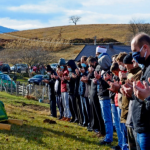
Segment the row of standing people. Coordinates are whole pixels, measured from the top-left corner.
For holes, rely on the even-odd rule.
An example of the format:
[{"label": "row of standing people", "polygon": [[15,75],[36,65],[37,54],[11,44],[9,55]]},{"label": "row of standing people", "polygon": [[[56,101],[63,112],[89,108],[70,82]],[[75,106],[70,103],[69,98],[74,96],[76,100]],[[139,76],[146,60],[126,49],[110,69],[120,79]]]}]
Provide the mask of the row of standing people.
[{"label": "row of standing people", "polygon": [[[112,143],[113,139],[113,127],[115,127],[118,138],[118,145],[111,149],[121,150],[119,149],[125,150],[129,149],[148,150],[150,149],[150,128],[150,117],[149,119],[150,111],[150,90],[147,84],[149,84],[148,79],[150,76],[150,62],[149,64],[150,56],[150,37],[144,33],[140,33],[132,39],[131,46],[132,53],[128,54],[123,52],[113,56],[111,60],[110,56],[107,53],[107,48],[98,46],[96,49],[96,57],[91,57],[82,56],[80,61],[76,65],[74,61],[70,60],[66,63],[64,59],[61,58],[58,63],[59,65],[56,72],[52,70],[50,66],[48,66],[47,71],[51,77],[47,82],[50,86],[49,90],[51,113],[53,117],[57,117],[56,108],[56,101],[60,114],[60,120],[73,122],[87,128],[87,130],[96,132],[99,137],[104,136],[103,140],[100,141],[100,145],[107,145]],[[139,80],[145,80],[144,85]]]}]

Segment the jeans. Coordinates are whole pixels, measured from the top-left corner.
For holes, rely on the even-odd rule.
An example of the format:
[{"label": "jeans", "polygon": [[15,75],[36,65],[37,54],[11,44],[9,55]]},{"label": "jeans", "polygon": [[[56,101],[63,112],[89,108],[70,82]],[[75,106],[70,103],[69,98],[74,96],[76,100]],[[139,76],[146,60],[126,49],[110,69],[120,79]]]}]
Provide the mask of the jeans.
[{"label": "jeans", "polygon": [[118,144],[121,148],[122,146],[122,134],[120,128],[120,120],[118,115],[117,106],[116,108],[115,104],[111,104],[112,114],[114,122],[114,123],[116,130],[118,138]]},{"label": "jeans", "polygon": [[[124,123],[120,123],[120,128],[122,135],[122,150],[128,150],[127,136],[127,129]],[[119,122],[120,122],[121,112],[121,110],[118,106],[117,109],[119,118]]]},{"label": "jeans", "polygon": [[141,150],[150,150],[150,133],[137,133],[137,141],[139,145]]},{"label": "jeans", "polygon": [[71,112],[70,114],[69,104],[68,93],[66,92],[62,92],[64,93],[61,93],[62,100],[64,109],[64,117],[69,118],[71,118]]},{"label": "jeans", "polygon": [[[89,100],[86,98],[82,96],[80,96],[81,101],[81,105],[83,116],[83,125],[88,124],[89,127],[90,124],[90,115],[89,110],[90,112],[89,105]],[[86,115],[85,113],[86,111]],[[86,116],[87,116],[87,117],[86,118]]]},{"label": "jeans", "polygon": [[62,100],[61,95],[56,95],[56,102],[60,113],[60,117],[63,117],[64,116],[63,112],[64,114],[64,110]]},{"label": "jeans", "polygon": [[113,140],[113,126],[112,119],[111,108],[110,99],[106,100],[99,100],[101,108],[102,114],[102,115],[104,122],[105,126],[106,134],[104,141],[107,142],[112,142]]}]

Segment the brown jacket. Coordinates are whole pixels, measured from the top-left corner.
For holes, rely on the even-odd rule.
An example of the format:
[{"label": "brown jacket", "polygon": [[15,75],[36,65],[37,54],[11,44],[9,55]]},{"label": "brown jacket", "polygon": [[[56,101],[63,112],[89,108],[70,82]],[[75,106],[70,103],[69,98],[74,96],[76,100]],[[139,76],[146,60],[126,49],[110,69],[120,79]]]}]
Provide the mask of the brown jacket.
[{"label": "brown jacket", "polygon": [[[128,115],[128,111],[129,103],[130,99],[123,95],[122,96],[122,105],[121,118],[120,117],[121,123],[126,123],[127,115]],[[131,70],[127,77],[127,79],[132,79],[136,80],[136,81],[140,79],[142,72],[142,70],[138,67],[139,68],[135,68]]]}]

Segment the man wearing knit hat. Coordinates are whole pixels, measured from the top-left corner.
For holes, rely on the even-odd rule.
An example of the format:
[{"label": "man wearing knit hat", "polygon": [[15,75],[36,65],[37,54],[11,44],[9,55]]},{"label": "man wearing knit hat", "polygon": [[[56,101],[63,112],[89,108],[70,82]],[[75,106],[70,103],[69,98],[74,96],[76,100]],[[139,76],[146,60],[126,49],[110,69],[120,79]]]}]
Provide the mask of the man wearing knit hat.
[{"label": "man wearing knit hat", "polygon": [[[133,131],[133,126],[131,113],[132,109],[131,106],[132,108],[132,102],[131,98],[129,98],[125,96],[123,96],[122,99],[122,105],[121,116],[120,120],[121,124],[125,126],[126,123],[127,130],[127,134],[129,149],[137,149],[135,148],[139,149],[139,147],[136,141],[136,134],[134,130]],[[132,54],[129,54],[125,56],[123,60],[124,65],[128,72],[127,79],[131,80],[133,77],[135,81],[137,77],[137,74],[139,74],[140,71],[141,73],[141,69],[138,65],[134,66],[132,60],[133,59]],[[138,81],[140,79],[140,75],[138,75]],[[125,144],[124,142],[123,145]]]}]

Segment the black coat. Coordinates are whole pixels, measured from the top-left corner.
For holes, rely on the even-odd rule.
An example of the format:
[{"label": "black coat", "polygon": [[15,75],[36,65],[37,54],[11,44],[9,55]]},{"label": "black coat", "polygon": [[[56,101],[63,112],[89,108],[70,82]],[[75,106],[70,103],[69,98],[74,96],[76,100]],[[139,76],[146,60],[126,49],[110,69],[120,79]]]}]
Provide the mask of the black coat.
[{"label": "black coat", "polygon": [[[150,107],[148,107],[149,103],[145,103],[145,102],[139,99],[133,95],[133,99],[134,99],[132,107],[132,116],[133,126],[136,132],[141,133],[147,132],[146,133],[150,132]],[[150,84],[148,83],[148,79],[150,76],[150,56],[149,56],[146,61],[145,66],[143,70],[143,74],[140,80],[142,81],[146,80],[145,81],[149,84],[150,87]]]}]

